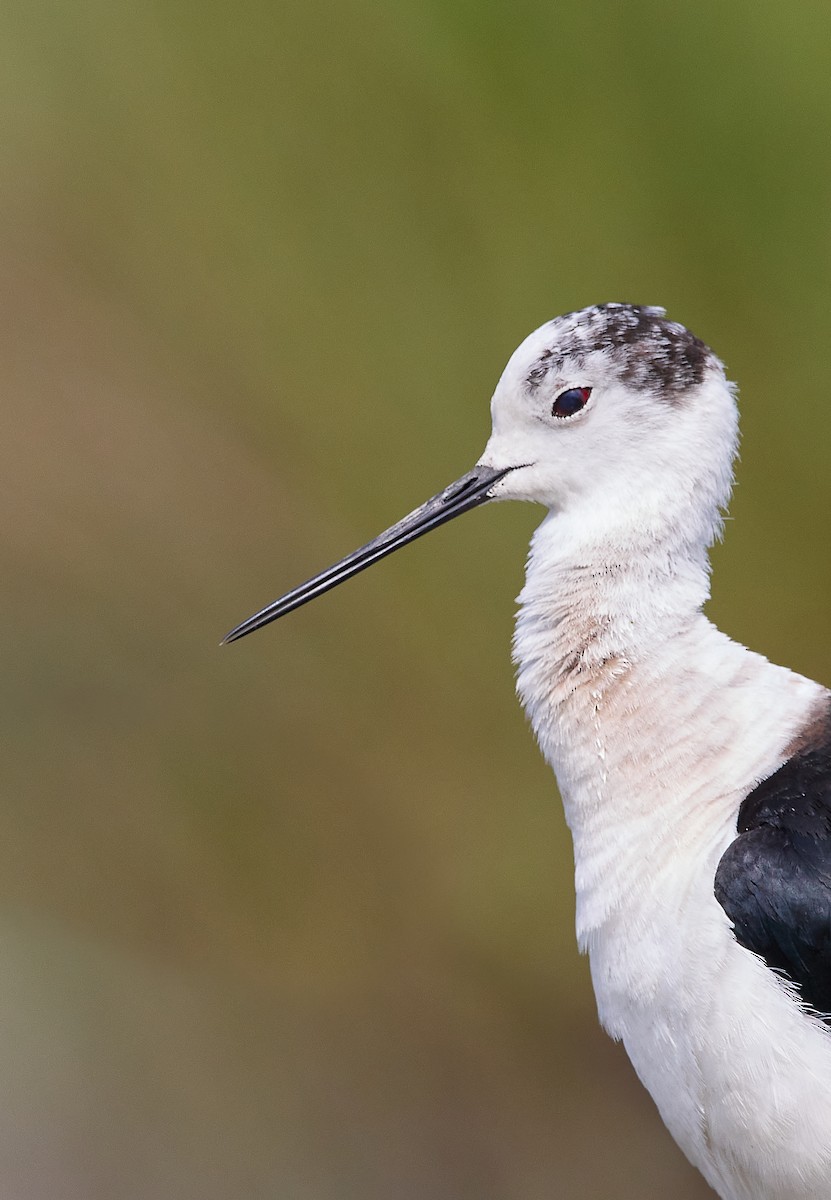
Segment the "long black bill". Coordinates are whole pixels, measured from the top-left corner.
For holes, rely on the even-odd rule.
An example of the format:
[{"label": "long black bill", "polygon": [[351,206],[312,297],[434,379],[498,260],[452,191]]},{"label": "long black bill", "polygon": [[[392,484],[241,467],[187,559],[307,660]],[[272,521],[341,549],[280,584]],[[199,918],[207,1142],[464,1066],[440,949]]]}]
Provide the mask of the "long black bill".
[{"label": "long black bill", "polygon": [[231,643],[262,627],[319,596],[393,552],[433,529],[489,500],[491,488],[513,468],[476,467],[371,541],[326,570],[286,594],[231,630],[223,639],[223,644]]}]

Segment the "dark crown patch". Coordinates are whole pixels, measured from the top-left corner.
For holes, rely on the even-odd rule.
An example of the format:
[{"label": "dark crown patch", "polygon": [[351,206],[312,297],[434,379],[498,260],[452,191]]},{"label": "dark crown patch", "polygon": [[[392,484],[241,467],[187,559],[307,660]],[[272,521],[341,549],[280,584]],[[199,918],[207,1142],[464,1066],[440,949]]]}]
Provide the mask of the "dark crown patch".
[{"label": "dark crown patch", "polygon": [[708,367],[717,364],[717,358],[705,344],[681,324],[667,320],[663,308],[610,303],[563,315],[550,322],[552,345],[539,356],[526,376],[526,384],[532,391],[537,389],[551,372],[560,372],[567,360],[575,361],[579,370],[583,358],[597,352],[604,352],[618,369],[621,381],[630,387],[647,390],[676,403],[686,390],[700,383]]}]

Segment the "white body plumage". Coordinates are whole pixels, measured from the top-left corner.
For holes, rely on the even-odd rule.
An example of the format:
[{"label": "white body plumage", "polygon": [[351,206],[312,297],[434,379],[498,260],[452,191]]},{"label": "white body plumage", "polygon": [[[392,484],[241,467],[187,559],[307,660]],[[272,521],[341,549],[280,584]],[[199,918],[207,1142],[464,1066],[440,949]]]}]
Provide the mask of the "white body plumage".
[{"label": "white body plumage", "polygon": [[[743,796],[785,761],[794,732],[808,724],[823,693],[817,684],[771,664],[722,635],[690,604],[687,587],[676,588],[639,557],[628,582],[655,619],[651,645],[633,644],[629,623],[607,619],[620,600],[621,578],[560,557],[553,525],[545,524],[534,539],[515,642],[519,690],[546,758],[556,773],[574,842],[578,941],[589,956],[600,1021],[612,1036],[623,1041],[633,1065],[679,1145],[724,1200],[814,1200],[831,1195],[831,1029],[805,1012],[763,962],[739,945],[712,889],[717,863],[736,834],[736,815]],[[585,630],[590,642],[575,660],[574,628]],[[679,607],[670,619],[666,591],[673,591]]]}]

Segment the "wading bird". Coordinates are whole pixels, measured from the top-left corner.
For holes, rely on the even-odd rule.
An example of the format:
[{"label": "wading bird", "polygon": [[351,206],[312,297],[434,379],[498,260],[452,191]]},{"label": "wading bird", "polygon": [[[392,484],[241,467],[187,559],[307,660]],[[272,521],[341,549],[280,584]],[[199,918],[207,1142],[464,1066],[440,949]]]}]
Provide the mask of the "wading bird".
[{"label": "wading bird", "polygon": [[608,303],[554,319],[530,335],[511,357],[492,398],[493,433],[473,470],[364,547],[232,630],[225,641],[237,639],[326,591],[414,538],[491,499],[539,502],[549,510],[533,537],[513,641],[519,693],[544,755],[555,771],[574,843],[578,944],[588,953],[600,1020],[613,1039],[620,1039],[675,1139],[723,1200],[829,1200],[831,1189],[831,693],[817,683],[771,663],[720,633],[701,612],[709,593],[708,550],[720,531],[722,510],[729,498],[737,439],[736,397],[714,352],[657,308]]}]

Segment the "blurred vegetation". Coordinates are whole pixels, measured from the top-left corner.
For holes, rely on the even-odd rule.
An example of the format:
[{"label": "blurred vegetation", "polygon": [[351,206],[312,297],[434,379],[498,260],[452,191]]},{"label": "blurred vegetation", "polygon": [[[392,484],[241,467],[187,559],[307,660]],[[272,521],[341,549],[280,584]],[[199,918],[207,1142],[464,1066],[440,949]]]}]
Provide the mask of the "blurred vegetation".
[{"label": "blurred vegetation", "polygon": [[743,387],[744,452],[727,545],[719,550],[712,615],[731,633],[786,664],[831,682],[827,551],[831,240],[831,11],[816,0],[788,9],[769,0],[667,4],[605,0],[420,0],[257,3],[17,0],[0,12],[1,292],[4,682],[0,1016],[0,1191],[15,1200],[284,1198],[288,1200],[521,1200],[710,1194],[672,1144],[620,1052],[597,1030],[586,965],[573,948],[570,849],[555,790],[514,700],[508,644],[527,537],[541,513],[502,505],[464,519],[256,638],[220,652],[216,642],[232,623],[391,522],[475,462],[488,433],[487,400],[507,355],[529,330],[556,313],[608,298],[662,304],[714,345]]}]

